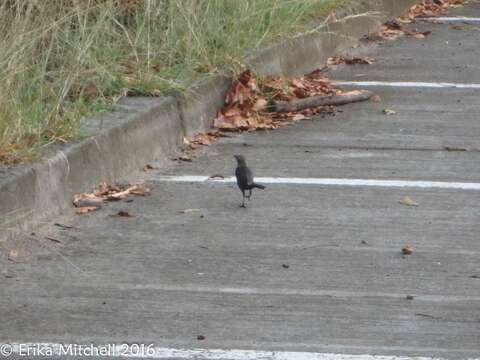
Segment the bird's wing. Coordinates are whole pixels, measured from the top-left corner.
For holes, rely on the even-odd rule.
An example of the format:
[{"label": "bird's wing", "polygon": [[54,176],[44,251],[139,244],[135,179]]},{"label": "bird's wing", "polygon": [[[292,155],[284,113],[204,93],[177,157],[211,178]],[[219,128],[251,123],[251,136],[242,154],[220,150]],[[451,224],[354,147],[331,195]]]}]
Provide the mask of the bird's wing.
[{"label": "bird's wing", "polygon": [[237,181],[239,184],[243,184],[246,183],[246,180],[244,172],[243,173],[242,168],[238,167],[237,166],[235,173],[237,180]]},{"label": "bird's wing", "polygon": [[247,183],[248,185],[252,185],[254,183],[253,174],[251,170],[247,167],[246,166],[245,171]]},{"label": "bird's wing", "polygon": [[250,185],[252,185],[254,181],[253,180],[253,175],[251,171],[248,167],[244,166],[240,167],[237,167],[237,168],[235,172],[236,177],[239,184]]}]

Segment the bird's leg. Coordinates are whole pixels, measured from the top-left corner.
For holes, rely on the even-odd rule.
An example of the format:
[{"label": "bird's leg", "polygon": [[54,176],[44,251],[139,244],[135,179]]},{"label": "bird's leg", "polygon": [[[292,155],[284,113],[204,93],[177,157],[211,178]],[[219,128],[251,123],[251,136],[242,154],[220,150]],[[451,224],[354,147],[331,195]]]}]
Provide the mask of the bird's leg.
[{"label": "bird's leg", "polygon": [[241,207],[245,208],[246,207],[245,205],[245,201],[246,195],[245,197],[245,192],[242,188],[241,192],[242,190],[242,203]]},{"label": "bird's leg", "polygon": [[249,189],[249,193],[247,197],[246,195],[246,197],[249,201],[252,195],[252,191],[253,190]]}]

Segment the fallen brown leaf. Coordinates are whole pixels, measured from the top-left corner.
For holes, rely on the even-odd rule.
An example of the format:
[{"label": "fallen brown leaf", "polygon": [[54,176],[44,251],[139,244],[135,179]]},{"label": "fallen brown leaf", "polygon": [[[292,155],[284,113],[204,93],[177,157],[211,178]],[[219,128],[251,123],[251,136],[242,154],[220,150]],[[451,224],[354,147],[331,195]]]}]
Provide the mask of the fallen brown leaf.
[{"label": "fallen brown leaf", "polygon": [[383,109],[382,112],[383,114],[388,115],[395,115],[396,113],[396,111],[392,109]]},{"label": "fallen brown leaf", "polygon": [[17,250],[12,249],[12,250],[9,251],[8,256],[8,260],[12,262],[16,262],[17,259],[19,254]]},{"label": "fallen brown leaf", "polygon": [[155,167],[150,164],[146,164],[143,168],[143,171],[147,172],[146,171],[155,169]]},{"label": "fallen brown leaf", "polygon": [[233,81],[231,86],[229,90],[227,90],[225,97],[225,104],[228,105],[239,104],[243,104],[250,97],[250,93],[256,90],[257,86],[255,81],[250,70],[246,70],[240,74],[237,79]]},{"label": "fallen brown leaf", "polygon": [[422,39],[426,37],[427,35],[431,34],[431,31],[426,31],[424,32],[418,32],[410,34],[409,35],[413,37],[418,39]]},{"label": "fallen brown leaf", "polygon": [[292,121],[299,121],[307,118],[306,116],[300,113],[301,114],[296,114],[292,117]]},{"label": "fallen brown leaf", "polygon": [[407,206],[411,206],[415,207],[420,205],[411,198],[412,197],[406,196],[404,198],[399,201],[399,203]]},{"label": "fallen brown leaf", "polygon": [[190,156],[184,155],[183,155],[179,156],[180,157],[173,159],[176,160],[186,162],[192,162],[193,160]]},{"label": "fallen brown leaf", "polygon": [[414,251],[413,247],[409,245],[407,245],[403,247],[401,251],[403,253],[401,254],[407,255],[411,255]]},{"label": "fallen brown leaf", "polygon": [[194,135],[193,142],[202,145],[211,145],[211,144],[214,140],[214,136],[204,133]]},{"label": "fallen brown leaf", "polygon": [[334,57],[329,57],[327,60],[327,65],[329,66],[333,66],[341,64],[345,62],[345,59],[343,57],[339,56],[332,56]]},{"label": "fallen brown leaf", "polygon": [[218,180],[223,179],[226,177],[220,174],[213,174],[215,175],[211,175],[209,178],[209,180]]},{"label": "fallen brown leaf", "polygon": [[101,182],[94,190],[92,193],[86,193],[74,194],[73,201],[74,206],[77,207],[76,212],[78,214],[84,214],[99,209],[105,201],[118,201],[127,197],[130,195],[141,196],[146,196],[150,194],[150,190],[142,184],[118,184],[110,185],[105,182]]},{"label": "fallen brown leaf", "polygon": [[451,25],[448,27],[454,30],[464,30],[465,28],[465,26],[463,25],[462,25],[455,24]]},{"label": "fallen brown leaf", "polygon": [[101,197],[97,196],[93,193],[83,193],[79,194],[74,194],[73,203],[75,207],[100,207],[102,204],[103,200]]},{"label": "fallen brown leaf", "polygon": [[256,101],[252,107],[253,110],[256,111],[261,111],[266,109],[268,104],[268,101],[264,98],[260,98],[256,100]]},{"label": "fallen brown leaf", "polygon": [[354,65],[359,64],[370,65],[372,64],[377,60],[371,57],[366,57],[362,58],[360,57],[348,58],[341,56],[333,56],[335,57],[330,57],[327,61],[327,65],[331,66],[332,65],[341,65],[339,64]]},{"label": "fallen brown leaf", "polygon": [[150,189],[146,188],[143,184],[137,184],[130,188],[130,194],[132,194],[136,196],[146,196],[150,195]]},{"label": "fallen brown leaf", "polygon": [[121,210],[122,211],[117,211],[119,212],[110,216],[115,217],[122,217],[131,218],[136,216],[130,214],[129,212]]},{"label": "fallen brown leaf", "polygon": [[98,210],[99,208],[100,207],[92,206],[85,206],[83,207],[79,207],[75,210],[76,214],[80,214],[79,215],[94,211]]},{"label": "fallen brown leaf", "polygon": [[418,39],[422,39],[425,38],[425,35],[421,33],[416,33],[411,36]]},{"label": "fallen brown leaf", "polygon": [[212,144],[215,140],[216,138],[221,136],[221,134],[218,130],[214,130],[206,133],[199,133],[190,138],[186,138],[185,136],[183,141],[185,145],[187,145],[190,149],[194,150],[200,146],[208,146]]},{"label": "fallen brown leaf", "polygon": [[401,36],[404,36],[408,31],[407,27],[402,23],[396,20],[391,20],[382,25],[375,35],[372,36],[379,39],[394,40]]},{"label": "fallen brown leaf", "polygon": [[105,200],[114,201],[125,198],[126,197],[134,191],[135,188],[136,190],[137,185],[133,185],[124,190],[120,191],[117,191],[105,194]]}]

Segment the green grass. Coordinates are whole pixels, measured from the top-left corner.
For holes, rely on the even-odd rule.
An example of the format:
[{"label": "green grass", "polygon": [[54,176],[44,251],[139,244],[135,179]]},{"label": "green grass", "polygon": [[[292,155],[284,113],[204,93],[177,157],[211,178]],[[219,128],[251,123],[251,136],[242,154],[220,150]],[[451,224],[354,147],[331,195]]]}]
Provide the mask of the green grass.
[{"label": "green grass", "polygon": [[43,1],[5,0],[0,3],[0,76],[2,87],[0,94],[0,162],[11,163],[35,158],[43,146],[56,141],[67,142],[79,136],[81,118],[107,108],[124,94],[161,94],[173,89],[183,89],[196,79],[209,73],[236,69],[247,49],[257,48],[282,36],[303,32],[311,21],[323,17],[334,5],[345,4],[345,0],[68,0]]}]

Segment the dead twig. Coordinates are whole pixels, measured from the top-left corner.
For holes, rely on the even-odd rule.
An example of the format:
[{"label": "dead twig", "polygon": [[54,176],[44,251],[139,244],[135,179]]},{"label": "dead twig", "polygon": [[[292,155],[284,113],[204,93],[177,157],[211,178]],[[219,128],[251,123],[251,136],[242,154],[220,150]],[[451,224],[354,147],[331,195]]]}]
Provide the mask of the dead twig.
[{"label": "dead twig", "polygon": [[346,93],[326,96],[314,96],[298,100],[286,101],[275,101],[271,110],[278,112],[295,112],[309,108],[316,108],[321,106],[338,105],[342,105],[350,103],[369,100],[373,96],[372,92],[365,90],[354,90]]}]

